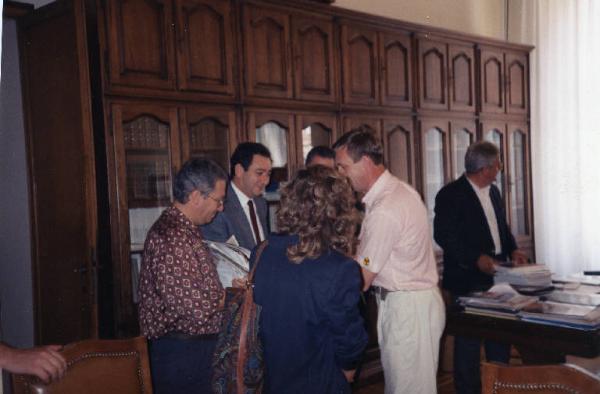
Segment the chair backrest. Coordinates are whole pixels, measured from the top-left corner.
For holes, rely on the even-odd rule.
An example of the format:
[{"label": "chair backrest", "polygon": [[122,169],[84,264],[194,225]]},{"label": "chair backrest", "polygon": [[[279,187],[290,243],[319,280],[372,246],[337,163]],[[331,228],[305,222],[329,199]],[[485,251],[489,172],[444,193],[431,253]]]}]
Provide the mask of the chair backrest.
[{"label": "chair backrest", "polygon": [[547,394],[561,393],[576,394],[600,394],[600,378],[582,369],[568,365],[507,366],[482,362],[482,394],[538,394],[542,393]]},{"label": "chair backrest", "polygon": [[152,387],[146,338],[141,337],[121,340],[86,340],[65,346],[62,352],[67,361],[67,371],[61,380],[45,385],[34,377],[21,375],[13,375],[13,393],[18,394],[24,393],[35,394],[69,394],[73,393],[102,394],[111,393],[152,394]]}]

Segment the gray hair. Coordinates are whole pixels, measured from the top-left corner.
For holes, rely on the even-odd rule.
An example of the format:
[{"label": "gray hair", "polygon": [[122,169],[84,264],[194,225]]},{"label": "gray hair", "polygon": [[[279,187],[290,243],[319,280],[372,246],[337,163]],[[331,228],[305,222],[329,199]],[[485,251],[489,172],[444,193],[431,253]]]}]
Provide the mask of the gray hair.
[{"label": "gray hair", "polygon": [[346,147],[348,154],[354,163],[358,162],[363,156],[367,156],[372,160],[375,165],[383,164],[383,149],[380,141],[368,127],[364,126],[359,127],[351,130],[343,135],[333,144],[332,149],[336,150]]},{"label": "gray hair", "polygon": [[487,141],[480,141],[472,144],[468,147],[465,157],[465,169],[467,174],[474,174],[487,167],[493,166],[495,161],[499,156],[499,148],[494,144]]},{"label": "gray hair", "polygon": [[193,159],[186,162],[175,176],[173,184],[173,195],[176,201],[185,205],[189,199],[189,194],[196,190],[205,196],[214,190],[217,181],[222,180],[227,181],[227,174],[215,161],[208,159]]}]

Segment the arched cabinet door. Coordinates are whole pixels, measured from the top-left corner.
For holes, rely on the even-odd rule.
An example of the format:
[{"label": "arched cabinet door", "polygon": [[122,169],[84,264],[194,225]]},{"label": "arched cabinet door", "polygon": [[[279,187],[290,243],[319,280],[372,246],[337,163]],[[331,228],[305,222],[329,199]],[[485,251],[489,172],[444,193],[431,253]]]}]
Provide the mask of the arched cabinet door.
[{"label": "arched cabinet door", "polygon": [[366,27],[343,24],[341,28],[342,61],[343,85],[343,102],[346,104],[357,104],[372,105],[378,103],[379,95],[379,77],[378,72],[379,68],[378,57],[377,32]]},{"label": "arched cabinet door", "polygon": [[444,42],[432,40],[423,37],[419,37],[418,42],[418,61],[419,67],[418,71],[419,79],[419,108],[444,110],[448,109],[448,87],[447,80],[448,76],[447,63],[447,44]]},{"label": "arched cabinet door", "polygon": [[474,120],[452,120],[450,123],[450,147],[451,167],[450,172],[452,180],[459,178],[465,171],[464,164],[464,160],[467,149],[476,139],[476,124]]},{"label": "arched cabinet door", "polygon": [[448,53],[449,68],[448,77],[449,106],[450,110],[473,112],[475,111],[475,51],[473,45],[449,44]]},{"label": "arched cabinet door", "polygon": [[508,161],[506,164],[508,172],[508,181],[509,209],[507,213],[512,233],[516,237],[518,244],[532,255],[533,249],[532,243],[533,239],[532,222],[532,199],[530,179],[530,139],[529,130],[526,124],[522,123],[510,123],[507,125],[508,135],[508,141],[507,145],[508,155]]},{"label": "arched cabinet door", "polygon": [[135,265],[135,254],[140,254],[148,230],[164,209],[172,203],[172,177],[181,165],[177,108],[169,105],[134,103],[113,103],[111,107],[112,129],[113,138],[111,144],[115,155],[111,163],[114,168],[116,188],[111,191],[111,221],[116,222],[112,234],[113,260],[118,262],[114,268],[113,277],[117,279],[118,297],[115,301],[118,324],[123,333],[136,334],[135,309],[136,293],[132,285],[132,280],[137,278],[138,266]]},{"label": "arched cabinet door", "polygon": [[528,101],[529,95],[528,89],[529,85],[528,76],[528,55],[525,53],[513,53],[507,52],[505,56],[506,64],[506,112],[512,114],[527,114],[529,107]]},{"label": "arched cabinet door", "polygon": [[361,114],[343,114],[342,117],[342,134],[352,130],[359,127],[362,127],[373,132],[377,137],[377,138],[382,139],[383,134],[382,130],[382,126],[381,117],[376,116],[372,116]]},{"label": "arched cabinet door", "polygon": [[333,23],[331,19],[316,15],[292,14],[292,31],[295,90],[295,98],[302,100],[308,100],[333,102],[336,96],[335,85]]},{"label": "arched cabinet door", "polygon": [[503,52],[497,49],[493,48],[482,47],[480,53],[480,83],[481,111],[489,113],[505,113],[505,102],[504,85],[505,81],[504,70],[504,56]]},{"label": "arched cabinet door", "polygon": [[107,42],[109,61],[109,80],[111,85],[141,87],[163,89],[175,89],[175,69],[173,4],[172,0],[108,0],[106,4],[107,12]]},{"label": "arched cabinet door", "polygon": [[506,204],[507,202],[507,186],[506,167],[505,165],[507,156],[506,145],[507,141],[506,134],[506,125],[504,122],[484,121],[482,124],[482,139],[494,143],[498,148],[500,152],[500,159],[503,165],[502,170],[498,172],[495,184],[499,189]]},{"label": "arched cabinet door", "polygon": [[276,189],[279,182],[288,180],[291,174],[296,170],[297,164],[295,159],[296,145],[295,139],[294,116],[290,113],[283,111],[272,111],[250,110],[246,115],[246,121],[249,140],[261,143],[269,149],[272,159],[272,165],[271,188]]},{"label": "arched cabinet door", "polygon": [[447,120],[439,119],[422,119],[420,123],[421,177],[423,198],[428,211],[429,221],[432,226],[433,221],[435,202],[435,198],[439,190],[450,180],[449,123]]},{"label": "arched cabinet door", "polygon": [[293,98],[293,93],[290,38],[290,19],[288,13],[274,8],[265,7],[252,4],[248,4],[243,7],[244,31],[244,47],[246,94],[250,96],[282,98]]},{"label": "arched cabinet door", "polygon": [[224,169],[229,173],[229,159],[231,154],[235,148],[237,140],[235,136],[236,128],[236,114],[233,109],[198,106],[187,106],[181,110],[180,115],[182,155],[182,162],[196,158],[207,158],[215,160]]},{"label": "arched cabinet door", "polygon": [[413,60],[412,41],[409,33],[402,34],[401,32],[379,32],[380,81],[380,89],[381,105],[396,106],[411,108],[413,104],[412,81],[412,62]]},{"label": "arched cabinet door", "polygon": [[231,96],[234,92],[233,63],[233,44],[234,46],[231,2],[218,0],[175,0],[175,15],[177,23],[178,87],[182,90],[223,94]]},{"label": "arched cabinet door", "polygon": [[417,182],[415,175],[415,168],[416,160],[414,146],[415,146],[413,120],[408,118],[387,118],[383,119],[384,150],[386,164],[389,171],[400,179],[416,188]]},{"label": "arched cabinet door", "polygon": [[296,117],[296,151],[298,168],[302,167],[305,162],[308,153],[314,146],[324,146],[331,147],[337,137],[337,123],[335,115],[331,114],[298,114]]}]

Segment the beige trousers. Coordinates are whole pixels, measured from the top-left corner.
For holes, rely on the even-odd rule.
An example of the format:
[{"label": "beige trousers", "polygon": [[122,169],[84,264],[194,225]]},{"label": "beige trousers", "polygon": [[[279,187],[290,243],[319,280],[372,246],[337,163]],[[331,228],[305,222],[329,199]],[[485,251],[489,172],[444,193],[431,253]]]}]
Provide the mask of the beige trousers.
[{"label": "beige trousers", "polygon": [[437,382],[436,378],[438,364],[440,339],[445,325],[445,308],[439,289],[435,287],[430,289],[411,291],[400,291],[388,293],[384,300],[378,297],[378,319],[377,326],[381,358],[385,380],[385,394],[435,394],[437,390]]}]

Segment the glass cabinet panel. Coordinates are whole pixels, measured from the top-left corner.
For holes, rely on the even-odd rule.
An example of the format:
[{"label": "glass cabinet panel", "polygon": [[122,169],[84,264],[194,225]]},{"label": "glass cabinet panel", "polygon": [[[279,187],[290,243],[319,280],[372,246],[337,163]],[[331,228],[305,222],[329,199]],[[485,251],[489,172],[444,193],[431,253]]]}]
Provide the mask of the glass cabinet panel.
[{"label": "glass cabinet panel", "polygon": [[331,130],[327,129],[322,125],[318,123],[314,123],[302,129],[302,155],[304,162],[308,154],[311,149],[316,146],[330,146],[331,142]]},{"label": "glass cabinet panel", "polygon": [[209,118],[205,118],[195,123],[189,125],[189,133],[190,158],[206,158],[213,159],[225,169],[229,168],[228,141],[228,127],[217,119]]},{"label": "glass cabinet panel", "polygon": [[287,130],[274,122],[267,122],[256,129],[256,141],[266,146],[269,150],[271,154],[273,162],[273,168],[282,168],[286,166],[288,162],[288,153]]},{"label": "glass cabinet panel", "polygon": [[388,151],[388,166],[391,173],[407,183],[411,183],[411,172],[412,160],[410,146],[410,133],[400,127],[397,127],[387,134],[387,139],[386,144]]},{"label": "glass cabinet panel", "polygon": [[149,115],[143,115],[123,124],[123,132],[126,167],[126,179],[129,208],[155,206],[166,206],[170,204],[171,198],[171,164],[169,140],[170,130],[169,124],[163,122]]},{"label": "glass cabinet panel", "polygon": [[[487,141],[494,143],[498,148],[500,152],[500,159],[502,163],[504,163],[503,140],[504,135],[496,129],[492,129],[485,132],[484,137]],[[502,196],[504,196],[504,167],[502,170],[498,172],[495,183],[499,190]]]},{"label": "glass cabinet panel", "polygon": [[468,130],[463,128],[453,132],[452,145],[452,151],[453,163],[452,161],[453,169],[452,167],[453,174],[452,172],[453,179],[459,178],[463,173],[465,169],[464,164],[464,159],[468,148],[471,143],[471,134]]},{"label": "glass cabinet panel", "polygon": [[511,176],[510,189],[510,205],[511,229],[514,235],[525,235],[529,234],[527,215],[526,172],[526,135],[522,132],[518,130],[511,134],[510,155],[510,159],[509,168]]},{"label": "glass cabinet panel", "polygon": [[427,206],[430,223],[433,222],[435,199],[437,193],[444,185],[444,175],[445,171],[444,160],[445,155],[444,148],[444,136],[442,131],[437,128],[431,128],[426,132],[425,141],[426,145],[425,150],[425,164],[426,168],[425,181],[425,201]]}]

